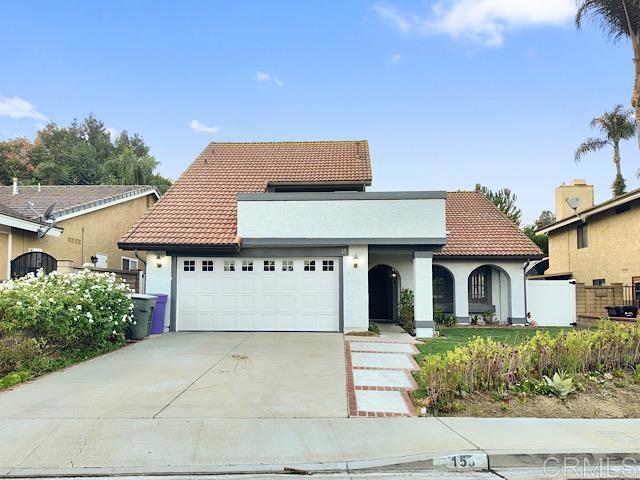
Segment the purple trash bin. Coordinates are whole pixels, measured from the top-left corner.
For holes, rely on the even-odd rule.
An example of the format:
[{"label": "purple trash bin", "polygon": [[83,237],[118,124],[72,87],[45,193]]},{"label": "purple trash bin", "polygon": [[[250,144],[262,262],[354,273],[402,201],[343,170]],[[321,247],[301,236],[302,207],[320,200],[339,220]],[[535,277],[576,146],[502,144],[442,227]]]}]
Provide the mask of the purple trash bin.
[{"label": "purple trash bin", "polygon": [[168,296],[165,294],[158,294],[150,293],[149,295],[157,296],[156,305],[153,313],[151,329],[150,334],[162,334],[164,331],[165,309]]}]

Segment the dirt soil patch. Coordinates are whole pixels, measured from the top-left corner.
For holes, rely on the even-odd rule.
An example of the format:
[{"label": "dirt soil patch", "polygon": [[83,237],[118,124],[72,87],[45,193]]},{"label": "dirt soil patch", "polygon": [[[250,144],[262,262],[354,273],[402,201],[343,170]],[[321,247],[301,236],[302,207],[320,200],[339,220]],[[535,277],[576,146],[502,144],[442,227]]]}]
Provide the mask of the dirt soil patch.
[{"label": "dirt soil patch", "polygon": [[511,394],[504,400],[496,400],[493,394],[484,392],[471,394],[467,397],[456,402],[454,412],[440,412],[440,416],[504,417],[566,418],[640,418],[640,385],[632,383],[630,374],[624,386],[616,386],[611,380],[599,385],[588,385],[584,391],[579,391],[571,395],[564,401],[554,396],[541,395],[521,397],[516,394]]}]

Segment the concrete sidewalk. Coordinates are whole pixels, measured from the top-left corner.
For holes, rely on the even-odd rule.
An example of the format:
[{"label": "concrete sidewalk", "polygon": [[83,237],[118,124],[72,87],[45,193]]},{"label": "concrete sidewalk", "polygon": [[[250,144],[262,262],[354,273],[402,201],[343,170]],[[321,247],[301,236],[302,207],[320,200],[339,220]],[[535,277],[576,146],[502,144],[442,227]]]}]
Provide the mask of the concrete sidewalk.
[{"label": "concrete sidewalk", "polygon": [[158,418],[150,419],[0,419],[0,476],[26,476],[199,473],[282,472],[285,466],[314,471],[349,471],[384,468],[429,468],[450,466],[451,455],[473,454],[482,469],[482,458],[493,468],[524,467],[538,464],[549,455],[593,454],[640,459],[640,420],[477,419],[473,418],[297,419],[267,419]]}]

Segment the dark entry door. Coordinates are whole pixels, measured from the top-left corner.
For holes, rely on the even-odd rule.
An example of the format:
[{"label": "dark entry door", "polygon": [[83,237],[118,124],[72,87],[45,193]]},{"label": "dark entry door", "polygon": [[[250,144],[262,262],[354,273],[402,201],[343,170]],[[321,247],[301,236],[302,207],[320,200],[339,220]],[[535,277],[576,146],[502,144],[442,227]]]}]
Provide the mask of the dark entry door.
[{"label": "dark entry door", "polygon": [[392,267],[384,265],[378,265],[370,270],[368,282],[369,286],[369,318],[373,320],[382,320],[393,321],[397,319],[397,274]]},{"label": "dark entry door", "polygon": [[57,260],[52,256],[43,252],[29,252],[16,257],[11,263],[11,278],[19,278],[24,276],[31,272],[35,272],[39,269],[43,269],[46,274],[50,273],[57,269]]}]

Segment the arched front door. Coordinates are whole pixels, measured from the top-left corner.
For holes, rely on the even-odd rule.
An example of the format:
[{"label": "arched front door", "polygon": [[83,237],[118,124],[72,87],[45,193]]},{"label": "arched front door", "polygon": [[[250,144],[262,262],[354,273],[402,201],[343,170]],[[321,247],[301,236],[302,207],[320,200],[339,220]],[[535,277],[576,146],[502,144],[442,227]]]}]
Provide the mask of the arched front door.
[{"label": "arched front door", "polygon": [[397,271],[388,265],[377,265],[370,270],[368,275],[369,297],[369,317],[371,320],[394,321],[398,318],[399,275]]},{"label": "arched front door", "polygon": [[57,269],[57,260],[52,256],[43,252],[28,252],[17,257],[11,261],[11,278],[19,278],[24,276],[31,272],[35,272],[40,269],[43,269],[44,273],[47,274]]}]

